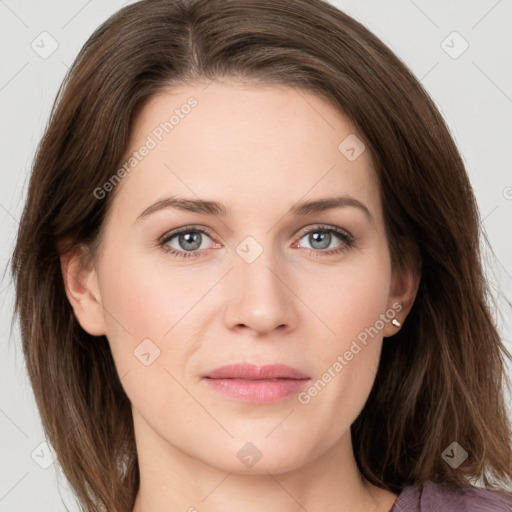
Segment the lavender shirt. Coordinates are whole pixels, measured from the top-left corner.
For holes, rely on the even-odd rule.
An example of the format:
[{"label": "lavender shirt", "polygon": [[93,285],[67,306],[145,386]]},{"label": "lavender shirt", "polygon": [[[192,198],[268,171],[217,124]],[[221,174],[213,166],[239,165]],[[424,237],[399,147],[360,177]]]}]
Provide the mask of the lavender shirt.
[{"label": "lavender shirt", "polygon": [[468,485],[461,492],[449,491],[432,482],[427,482],[422,491],[419,485],[405,487],[396,500],[390,512],[512,512],[512,498],[504,493]]}]

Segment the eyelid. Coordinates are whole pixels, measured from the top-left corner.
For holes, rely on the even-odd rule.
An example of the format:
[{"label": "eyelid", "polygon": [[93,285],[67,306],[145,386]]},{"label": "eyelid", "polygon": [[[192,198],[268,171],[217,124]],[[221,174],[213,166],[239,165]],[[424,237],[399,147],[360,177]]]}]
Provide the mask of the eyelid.
[{"label": "eyelid", "polygon": [[332,225],[318,223],[311,226],[308,226],[302,229],[297,236],[299,237],[299,239],[308,234],[316,229],[329,232],[333,232],[346,239],[351,243],[355,242],[355,237],[348,231],[342,228],[337,227]]},{"label": "eyelid", "polygon": [[213,234],[213,230],[205,226],[193,225],[187,225],[169,231],[163,234],[158,240],[159,243],[164,243],[173,237],[183,232],[195,231],[200,232],[204,232],[208,235],[213,239],[215,239]]}]

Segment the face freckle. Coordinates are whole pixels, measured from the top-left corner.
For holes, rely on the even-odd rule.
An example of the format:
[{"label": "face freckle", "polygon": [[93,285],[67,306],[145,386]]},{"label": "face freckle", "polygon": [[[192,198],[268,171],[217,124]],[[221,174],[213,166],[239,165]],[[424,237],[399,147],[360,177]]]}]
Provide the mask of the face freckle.
[{"label": "face freckle", "polygon": [[[266,457],[261,462],[267,471],[293,469],[341,443],[364,404],[372,386],[382,343],[382,329],[374,326],[393,302],[390,258],[384,228],[380,195],[369,152],[349,121],[323,98],[284,86],[253,86],[227,82],[184,87],[159,93],[146,106],[136,122],[127,155],[141,147],[171,114],[193,96],[198,104],[158,141],[119,185],[105,227],[97,272],[107,334],[124,388],[133,405],[135,425],[140,438],[152,439],[166,450],[178,450],[224,470],[239,469],[238,449],[249,440]],[[267,388],[203,378],[217,367],[237,363],[288,365],[303,376],[300,383],[269,384]],[[162,239],[186,226],[187,230],[161,244]]]}]

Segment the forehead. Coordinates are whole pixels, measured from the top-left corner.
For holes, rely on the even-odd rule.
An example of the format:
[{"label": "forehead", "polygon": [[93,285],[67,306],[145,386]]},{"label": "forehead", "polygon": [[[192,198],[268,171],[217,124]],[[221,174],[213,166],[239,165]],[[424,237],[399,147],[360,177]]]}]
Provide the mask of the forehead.
[{"label": "forehead", "polygon": [[297,200],[335,194],[350,194],[367,203],[378,203],[378,189],[370,155],[349,119],[329,101],[311,92],[284,85],[262,85],[230,81],[192,84],[166,89],[150,98],[136,120],[125,160],[127,171],[116,191],[116,201],[124,208],[139,208],[167,194],[218,200],[242,212],[244,207],[263,205],[288,208]]}]

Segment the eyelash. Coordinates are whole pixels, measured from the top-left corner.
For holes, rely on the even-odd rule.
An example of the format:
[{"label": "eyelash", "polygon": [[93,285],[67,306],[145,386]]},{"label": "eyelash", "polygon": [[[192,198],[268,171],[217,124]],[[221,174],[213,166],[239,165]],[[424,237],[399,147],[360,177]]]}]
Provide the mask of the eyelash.
[{"label": "eyelash", "polygon": [[[316,257],[324,257],[341,254],[347,251],[354,245],[355,239],[350,233],[340,228],[320,224],[301,232],[298,240],[313,232],[324,232],[334,234],[340,238],[343,242],[340,248],[325,250],[304,248],[312,255]],[[200,228],[193,225],[189,225],[165,234],[159,240],[158,244],[164,252],[170,254],[174,257],[181,258],[195,258],[200,257],[203,250],[187,251],[178,251],[172,248],[169,248],[166,244],[179,234],[191,232],[205,234],[209,236],[213,239],[211,230],[206,228]]]}]

